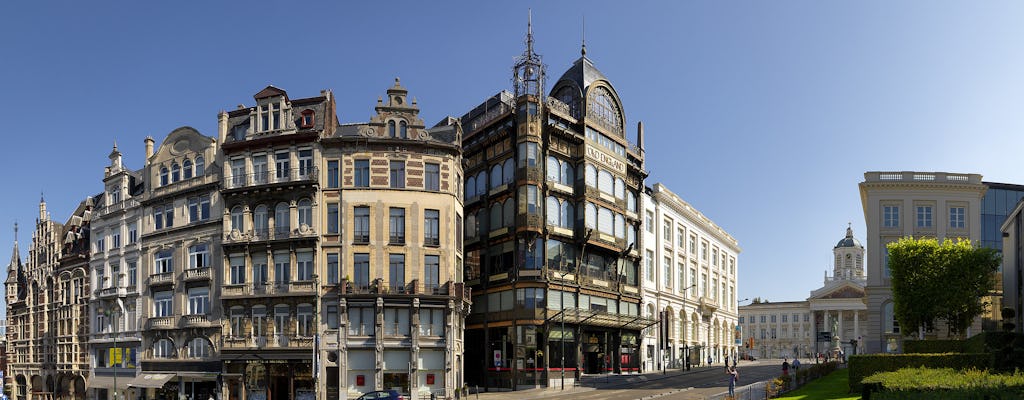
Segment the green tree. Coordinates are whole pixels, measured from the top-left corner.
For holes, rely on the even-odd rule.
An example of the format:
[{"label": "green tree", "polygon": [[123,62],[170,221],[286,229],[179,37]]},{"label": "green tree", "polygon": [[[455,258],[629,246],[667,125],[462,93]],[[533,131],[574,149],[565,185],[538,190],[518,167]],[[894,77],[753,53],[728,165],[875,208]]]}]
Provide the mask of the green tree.
[{"label": "green tree", "polygon": [[989,305],[984,299],[991,291],[995,282],[994,275],[1001,261],[1000,257],[994,249],[984,248],[975,248],[969,240],[945,240],[940,244],[936,239],[907,237],[888,244],[889,258],[895,317],[908,334],[916,327],[920,330],[927,326],[933,326],[939,318],[946,322],[951,335],[958,336],[966,331],[976,317],[982,314]]}]

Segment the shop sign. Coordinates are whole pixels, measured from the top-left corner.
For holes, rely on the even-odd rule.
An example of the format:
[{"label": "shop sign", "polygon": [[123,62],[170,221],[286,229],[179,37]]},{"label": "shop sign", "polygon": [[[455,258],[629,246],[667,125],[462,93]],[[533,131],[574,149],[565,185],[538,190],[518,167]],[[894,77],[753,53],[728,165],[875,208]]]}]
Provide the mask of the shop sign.
[{"label": "shop sign", "polygon": [[435,384],[435,374],[429,373],[431,374],[427,374],[426,379],[426,384],[431,385]]}]

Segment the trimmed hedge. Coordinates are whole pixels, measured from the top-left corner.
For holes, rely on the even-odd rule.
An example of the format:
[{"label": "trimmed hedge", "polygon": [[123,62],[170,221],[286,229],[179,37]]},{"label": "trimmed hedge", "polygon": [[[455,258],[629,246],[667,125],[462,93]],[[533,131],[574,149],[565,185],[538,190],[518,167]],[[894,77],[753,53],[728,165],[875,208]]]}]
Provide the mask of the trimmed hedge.
[{"label": "trimmed hedge", "polygon": [[[964,341],[960,340],[904,340],[903,345],[903,352],[906,354],[924,354],[947,353],[964,353]],[[980,353],[985,351],[976,351]]]},{"label": "trimmed hedge", "polygon": [[904,368],[897,371],[877,373],[865,378],[863,382],[864,387],[863,398],[872,400],[905,399],[1018,399],[1024,397],[1024,374],[1017,372],[1013,374],[992,374],[987,371],[980,371],[976,369],[956,370],[949,368],[936,369],[924,368]]},{"label": "trimmed hedge", "polygon": [[924,367],[933,368],[950,368],[958,370],[966,370],[971,368],[982,369],[990,368],[993,363],[992,353],[972,353],[956,354],[949,353],[945,354],[881,354],[859,355],[850,356],[848,365],[850,392],[862,392],[862,380],[868,376],[881,372],[887,372],[896,371],[902,368]]}]

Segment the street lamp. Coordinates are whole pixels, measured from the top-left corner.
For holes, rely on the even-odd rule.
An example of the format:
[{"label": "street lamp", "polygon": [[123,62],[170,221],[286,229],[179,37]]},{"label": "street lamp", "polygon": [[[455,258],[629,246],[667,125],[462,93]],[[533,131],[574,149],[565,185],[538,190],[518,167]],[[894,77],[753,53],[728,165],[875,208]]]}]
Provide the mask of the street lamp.
[{"label": "street lamp", "polygon": [[[690,358],[688,342],[684,344],[684,352],[683,356],[685,360],[686,370],[690,370]],[[683,288],[680,292],[680,296],[686,297],[685,296],[686,291],[697,287],[696,283],[692,283],[690,286]],[[685,339],[685,332],[681,332],[682,335]]]},{"label": "street lamp", "polygon": [[[116,307],[113,305],[109,305],[105,308],[101,307],[97,311],[105,316],[110,320],[113,327],[113,340],[112,347],[114,350],[113,355],[116,356],[121,354],[117,347],[118,323],[113,317],[123,315],[123,306],[119,297]],[[114,388],[113,399],[118,400],[117,369],[120,359],[117,359],[115,363],[112,359],[113,369],[113,384]]]}]

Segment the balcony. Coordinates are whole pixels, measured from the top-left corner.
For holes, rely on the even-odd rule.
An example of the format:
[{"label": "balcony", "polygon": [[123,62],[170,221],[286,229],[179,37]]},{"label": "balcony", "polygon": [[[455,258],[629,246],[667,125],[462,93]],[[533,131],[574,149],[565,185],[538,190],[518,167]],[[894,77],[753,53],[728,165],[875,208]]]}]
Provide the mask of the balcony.
[{"label": "balcony", "polygon": [[700,311],[703,315],[707,316],[717,311],[719,307],[715,299],[710,298],[706,296],[700,296],[699,301],[700,305],[699,306]]},{"label": "balcony", "polygon": [[185,270],[183,276],[184,281],[192,281],[211,280],[212,272],[211,267],[201,267],[199,268],[193,268]]},{"label": "balcony", "polygon": [[230,350],[245,350],[247,351],[265,349],[313,349],[314,340],[313,337],[305,337],[285,335],[268,335],[266,336],[226,336],[223,340],[223,348]]},{"label": "balcony", "polygon": [[228,244],[240,244],[273,240],[280,240],[306,238],[314,238],[318,236],[317,232],[313,227],[303,224],[296,228],[292,229],[284,227],[280,227],[268,229],[252,230],[241,232],[237,230],[233,230],[224,236],[223,243]]},{"label": "balcony", "polygon": [[239,189],[269,185],[273,185],[293,183],[316,183],[318,178],[318,170],[316,166],[301,168],[295,168],[279,171],[262,171],[227,177],[224,178],[223,184],[225,189]]},{"label": "balcony", "polygon": [[159,317],[152,317],[147,319],[148,329],[176,329],[176,321],[180,318],[176,316],[161,316]]},{"label": "balcony", "polygon": [[96,291],[97,297],[101,299],[106,299],[110,298],[123,297],[128,293],[125,287],[106,287],[108,288],[103,288]]},{"label": "balcony", "polygon": [[198,176],[155,188],[152,191],[146,198],[147,200],[157,198],[172,193],[178,193],[185,190],[208,184],[215,183],[219,178],[219,174],[205,174],[207,175]]},{"label": "balcony", "polygon": [[173,272],[164,272],[150,275],[149,280],[149,285],[153,286],[163,284],[173,284],[174,280],[174,276]]},{"label": "balcony", "polygon": [[226,285],[222,288],[221,295],[222,299],[265,296],[312,295],[316,295],[316,287],[314,281],[295,281],[291,282],[279,283],[270,282],[263,284],[255,284],[251,283],[230,285]]},{"label": "balcony", "polygon": [[181,317],[181,325],[183,328],[204,327],[208,327],[213,326],[213,322],[208,314],[196,314],[194,315],[185,315]]},{"label": "balcony", "polygon": [[108,205],[98,208],[95,212],[94,218],[101,217],[114,212],[125,210],[138,207],[140,205],[139,201],[134,198],[129,198],[113,204]]}]

